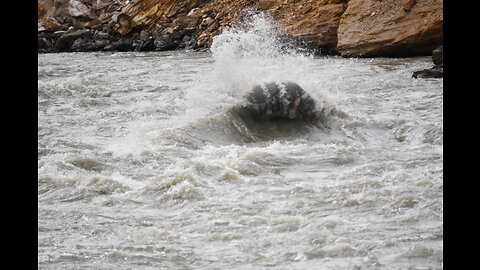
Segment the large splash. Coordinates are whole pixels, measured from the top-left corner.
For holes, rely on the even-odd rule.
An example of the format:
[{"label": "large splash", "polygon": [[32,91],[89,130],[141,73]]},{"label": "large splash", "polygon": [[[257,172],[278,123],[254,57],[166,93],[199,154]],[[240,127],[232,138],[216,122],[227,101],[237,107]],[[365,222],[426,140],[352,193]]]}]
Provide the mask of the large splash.
[{"label": "large splash", "polygon": [[304,49],[300,48],[289,41],[282,25],[270,16],[264,13],[251,11],[245,11],[244,15],[238,23],[231,28],[214,37],[211,49],[213,60],[213,68],[208,72],[198,75],[198,84],[189,89],[186,96],[187,102],[187,119],[191,120],[214,114],[228,108],[242,103],[253,89],[258,86],[273,83],[293,82],[297,84],[317,102],[317,109],[323,110],[327,100],[323,94],[324,90],[320,86],[320,74],[315,74],[315,60],[313,54]]},{"label": "large splash", "polygon": [[219,79],[222,88],[226,89],[232,95],[243,95],[249,90],[257,84],[274,81],[283,81],[287,80],[299,83],[304,79],[309,65],[313,57],[312,55],[288,45],[284,40],[285,33],[283,31],[282,25],[275,21],[267,14],[249,11],[238,24],[214,38],[211,48],[215,62],[215,72]]}]

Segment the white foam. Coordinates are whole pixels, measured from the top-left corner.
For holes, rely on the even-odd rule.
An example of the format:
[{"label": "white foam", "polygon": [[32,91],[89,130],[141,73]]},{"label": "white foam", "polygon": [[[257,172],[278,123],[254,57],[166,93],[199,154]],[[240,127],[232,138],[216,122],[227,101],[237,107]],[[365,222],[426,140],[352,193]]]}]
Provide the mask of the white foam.
[{"label": "white foam", "polygon": [[281,41],[282,26],[264,13],[253,13],[247,15],[244,21],[215,37],[211,47],[212,56],[214,60],[213,69],[209,72],[198,74],[198,84],[190,88],[186,95],[187,103],[187,118],[193,118],[207,115],[213,108],[224,105],[229,105],[237,103],[256,85],[273,81],[279,82],[286,81],[294,81],[307,90],[316,87],[318,81],[312,73],[311,68],[314,64],[313,55],[289,47]]},{"label": "white foam", "polygon": [[247,15],[244,23],[238,25],[222,33],[214,38],[211,48],[215,62],[215,71],[224,87],[232,94],[243,94],[255,85],[263,82],[292,80],[299,81],[299,77],[305,74],[307,65],[312,61],[312,56],[298,51],[285,46],[280,39],[282,32],[282,26],[267,15],[263,13],[256,13]]}]

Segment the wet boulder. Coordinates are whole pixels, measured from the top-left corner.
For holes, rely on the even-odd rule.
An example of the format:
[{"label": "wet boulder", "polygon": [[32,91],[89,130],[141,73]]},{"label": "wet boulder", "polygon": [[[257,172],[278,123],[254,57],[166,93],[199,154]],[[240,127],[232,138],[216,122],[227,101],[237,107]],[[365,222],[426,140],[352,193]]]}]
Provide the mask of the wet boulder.
[{"label": "wet boulder", "polygon": [[441,65],[443,68],[443,45],[439,47],[432,52],[432,59],[435,65],[436,66],[440,67]]},{"label": "wet boulder", "polygon": [[413,79],[414,78],[443,78],[443,46],[441,46],[432,51],[432,59],[434,64],[433,68],[416,71],[412,74]]},{"label": "wet boulder", "polygon": [[273,82],[258,85],[253,88],[246,97],[246,103],[244,107],[250,114],[252,116],[257,119],[295,119],[312,120],[315,116],[315,101],[304,89],[294,82],[283,82],[279,83]]},{"label": "wet boulder", "polygon": [[159,51],[173,50],[177,49],[180,43],[180,40],[176,39],[171,35],[165,34],[155,37],[153,43],[154,45],[156,50]]},{"label": "wet boulder", "polygon": [[139,39],[136,42],[135,51],[151,51],[155,50],[154,38],[153,37],[150,32],[141,31]]},{"label": "wet boulder", "polygon": [[109,41],[104,39],[103,39],[98,40],[92,39],[81,38],[74,41],[71,47],[71,51],[78,52],[79,52],[100,51],[104,49],[108,44],[109,46]]},{"label": "wet boulder", "polygon": [[413,78],[443,78],[443,68],[438,68],[434,67],[430,69],[426,69],[414,72],[412,75]]},{"label": "wet boulder", "polygon": [[119,40],[112,42],[107,45],[102,49],[105,51],[117,51],[122,52],[131,51],[134,49],[133,45],[133,41],[131,37],[121,37]]},{"label": "wet boulder", "polygon": [[65,32],[61,34],[61,35],[58,39],[55,44],[55,49],[58,51],[69,51],[75,40],[82,38],[90,38],[93,34],[90,30],[86,29],[78,30],[72,29],[70,30]]},{"label": "wet boulder", "polygon": [[38,40],[38,49],[41,50],[45,50],[45,51],[51,48],[52,44],[52,42],[48,39],[44,37],[39,37]]}]

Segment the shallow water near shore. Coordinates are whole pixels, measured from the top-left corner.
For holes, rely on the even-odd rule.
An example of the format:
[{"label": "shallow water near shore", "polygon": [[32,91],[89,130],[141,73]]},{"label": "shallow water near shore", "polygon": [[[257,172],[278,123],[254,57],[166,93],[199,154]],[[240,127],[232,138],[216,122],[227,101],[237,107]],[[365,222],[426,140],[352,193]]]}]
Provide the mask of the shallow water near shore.
[{"label": "shallow water near shore", "polygon": [[[38,54],[38,269],[326,269],[443,269],[443,79],[411,79],[412,72],[432,67],[431,57],[359,59],[277,52],[270,54],[239,54],[239,45],[252,38],[251,32],[236,31],[219,37],[210,52],[107,52]],[[265,81],[295,81],[317,101],[317,109],[323,112],[327,124],[319,126],[287,121],[256,123],[237,117],[232,111],[254,85]]]}]

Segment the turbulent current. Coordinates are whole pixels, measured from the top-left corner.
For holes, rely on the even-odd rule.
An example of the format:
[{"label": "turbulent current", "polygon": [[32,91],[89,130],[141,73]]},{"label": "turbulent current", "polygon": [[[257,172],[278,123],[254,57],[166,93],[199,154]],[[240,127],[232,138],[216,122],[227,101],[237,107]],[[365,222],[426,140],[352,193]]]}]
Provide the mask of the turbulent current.
[{"label": "turbulent current", "polygon": [[[412,72],[432,66],[431,57],[362,59],[312,55],[291,50],[279,44],[275,27],[263,17],[245,28],[228,30],[215,39],[210,52],[107,52],[38,54],[38,269],[443,269],[443,79],[413,79]],[[286,80],[298,83],[314,100],[322,123],[314,124],[299,121],[259,121],[239,116],[235,110],[254,86],[265,82]]]}]

